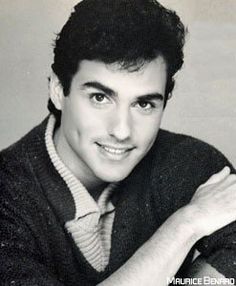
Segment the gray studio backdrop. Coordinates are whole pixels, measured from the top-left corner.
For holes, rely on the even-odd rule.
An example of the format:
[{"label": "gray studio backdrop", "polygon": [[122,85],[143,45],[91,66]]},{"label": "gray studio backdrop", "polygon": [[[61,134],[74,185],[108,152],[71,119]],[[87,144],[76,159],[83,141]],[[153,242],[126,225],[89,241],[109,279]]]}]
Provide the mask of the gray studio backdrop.
[{"label": "gray studio backdrop", "polygon": [[[177,84],[172,98],[168,105],[162,126],[171,130],[189,134],[200,138],[214,145],[225,153],[230,160],[236,165],[236,77],[236,0],[161,0],[163,4],[176,10],[188,26],[189,34],[185,51],[186,57],[184,68],[177,76]],[[52,60],[52,44],[56,34],[61,28],[77,1],[73,0],[0,0],[0,150],[15,141],[36,124],[40,122],[47,114],[46,104],[48,96],[47,85],[47,78],[50,73],[50,67]]]}]

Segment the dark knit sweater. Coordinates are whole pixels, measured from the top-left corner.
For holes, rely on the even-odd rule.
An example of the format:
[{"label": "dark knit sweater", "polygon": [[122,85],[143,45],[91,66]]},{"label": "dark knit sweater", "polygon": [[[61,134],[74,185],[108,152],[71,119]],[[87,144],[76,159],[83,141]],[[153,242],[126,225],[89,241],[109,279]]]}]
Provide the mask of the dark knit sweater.
[{"label": "dark knit sweater", "polygon": [[[174,134],[166,131],[160,130],[158,137],[149,153],[133,171],[129,177],[122,182],[114,194],[112,200],[116,207],[116,211],[112,234],[110,261],[105,270],[100,273],[93,269],[85,259],[64,227],[64,223],[73,218],[74,210],[73,199],[65,183],[52,165],[45,147],[44,137],[46,124],[47,119],[18,142],[0,153],[0,285],[82,285],[86,286],[98,284],[119,268],[158,228],[170,215],[190,200],[197,187],[208,179],[210,175],[217,172],[225,166],[229,164],[223,155],[210,146],[200,141],[187,136]],[[198,242],[196,246],[208,262],[227,277],[236,277],[236,224],[231,225]],[[192,258],[191,251],[178,275],[183,276]]]}]

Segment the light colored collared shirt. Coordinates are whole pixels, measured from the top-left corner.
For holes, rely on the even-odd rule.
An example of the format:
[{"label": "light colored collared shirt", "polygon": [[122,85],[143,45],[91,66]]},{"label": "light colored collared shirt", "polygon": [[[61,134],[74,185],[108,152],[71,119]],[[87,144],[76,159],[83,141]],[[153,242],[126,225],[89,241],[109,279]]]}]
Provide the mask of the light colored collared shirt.
[{"label": "light colored collared shirt", "polygon": [[69,189],[73,198],[75,206],[75,210],[74,219],[70,220],[65,223],[65,229],[69,232],[82,253],[91,266],[98,271],[103,271],[109,262],[111,243],[111,237],[112,229],[115,213],[115,208],[111,201],[111,194],[116,186],[115,184],[109,184],[102,192],[97,202],[93,198],[85,187],[65,165],[60,158],[56,150],[53,140],[53,136],[55,125],[55,117],[51,114],[47,126],[45,136],[46,147],[50,158],[55,168],[65,182]]}]

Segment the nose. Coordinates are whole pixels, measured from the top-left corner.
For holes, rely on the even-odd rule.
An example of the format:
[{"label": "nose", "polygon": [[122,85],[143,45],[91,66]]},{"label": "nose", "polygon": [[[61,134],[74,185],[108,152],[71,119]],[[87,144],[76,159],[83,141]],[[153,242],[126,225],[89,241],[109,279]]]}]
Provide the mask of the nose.
[{"label": "nose", "polygon": [[131,116],[128,110],[122,110],[120,109],[115,112],[112,115],[110,119],[109,126],[109,135],[115,138],[116,138],[117,141],[125,141],[131,137],[132,125],[132,121]]}]

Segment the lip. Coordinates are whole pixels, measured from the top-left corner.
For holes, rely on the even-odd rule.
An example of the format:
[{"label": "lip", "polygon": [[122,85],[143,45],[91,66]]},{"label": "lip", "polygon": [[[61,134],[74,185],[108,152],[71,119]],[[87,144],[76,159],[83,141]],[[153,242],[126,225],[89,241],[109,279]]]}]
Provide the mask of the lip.
[{"label": "lip", "polygon": [[105,156],[107,157],[114,160],[120,160],[126,158],[129,154],[134,148],[135,147],[127,146],[119,146],[103,144],[96,142],[96,144],[99,148],[103,155],[107,155]]}]

